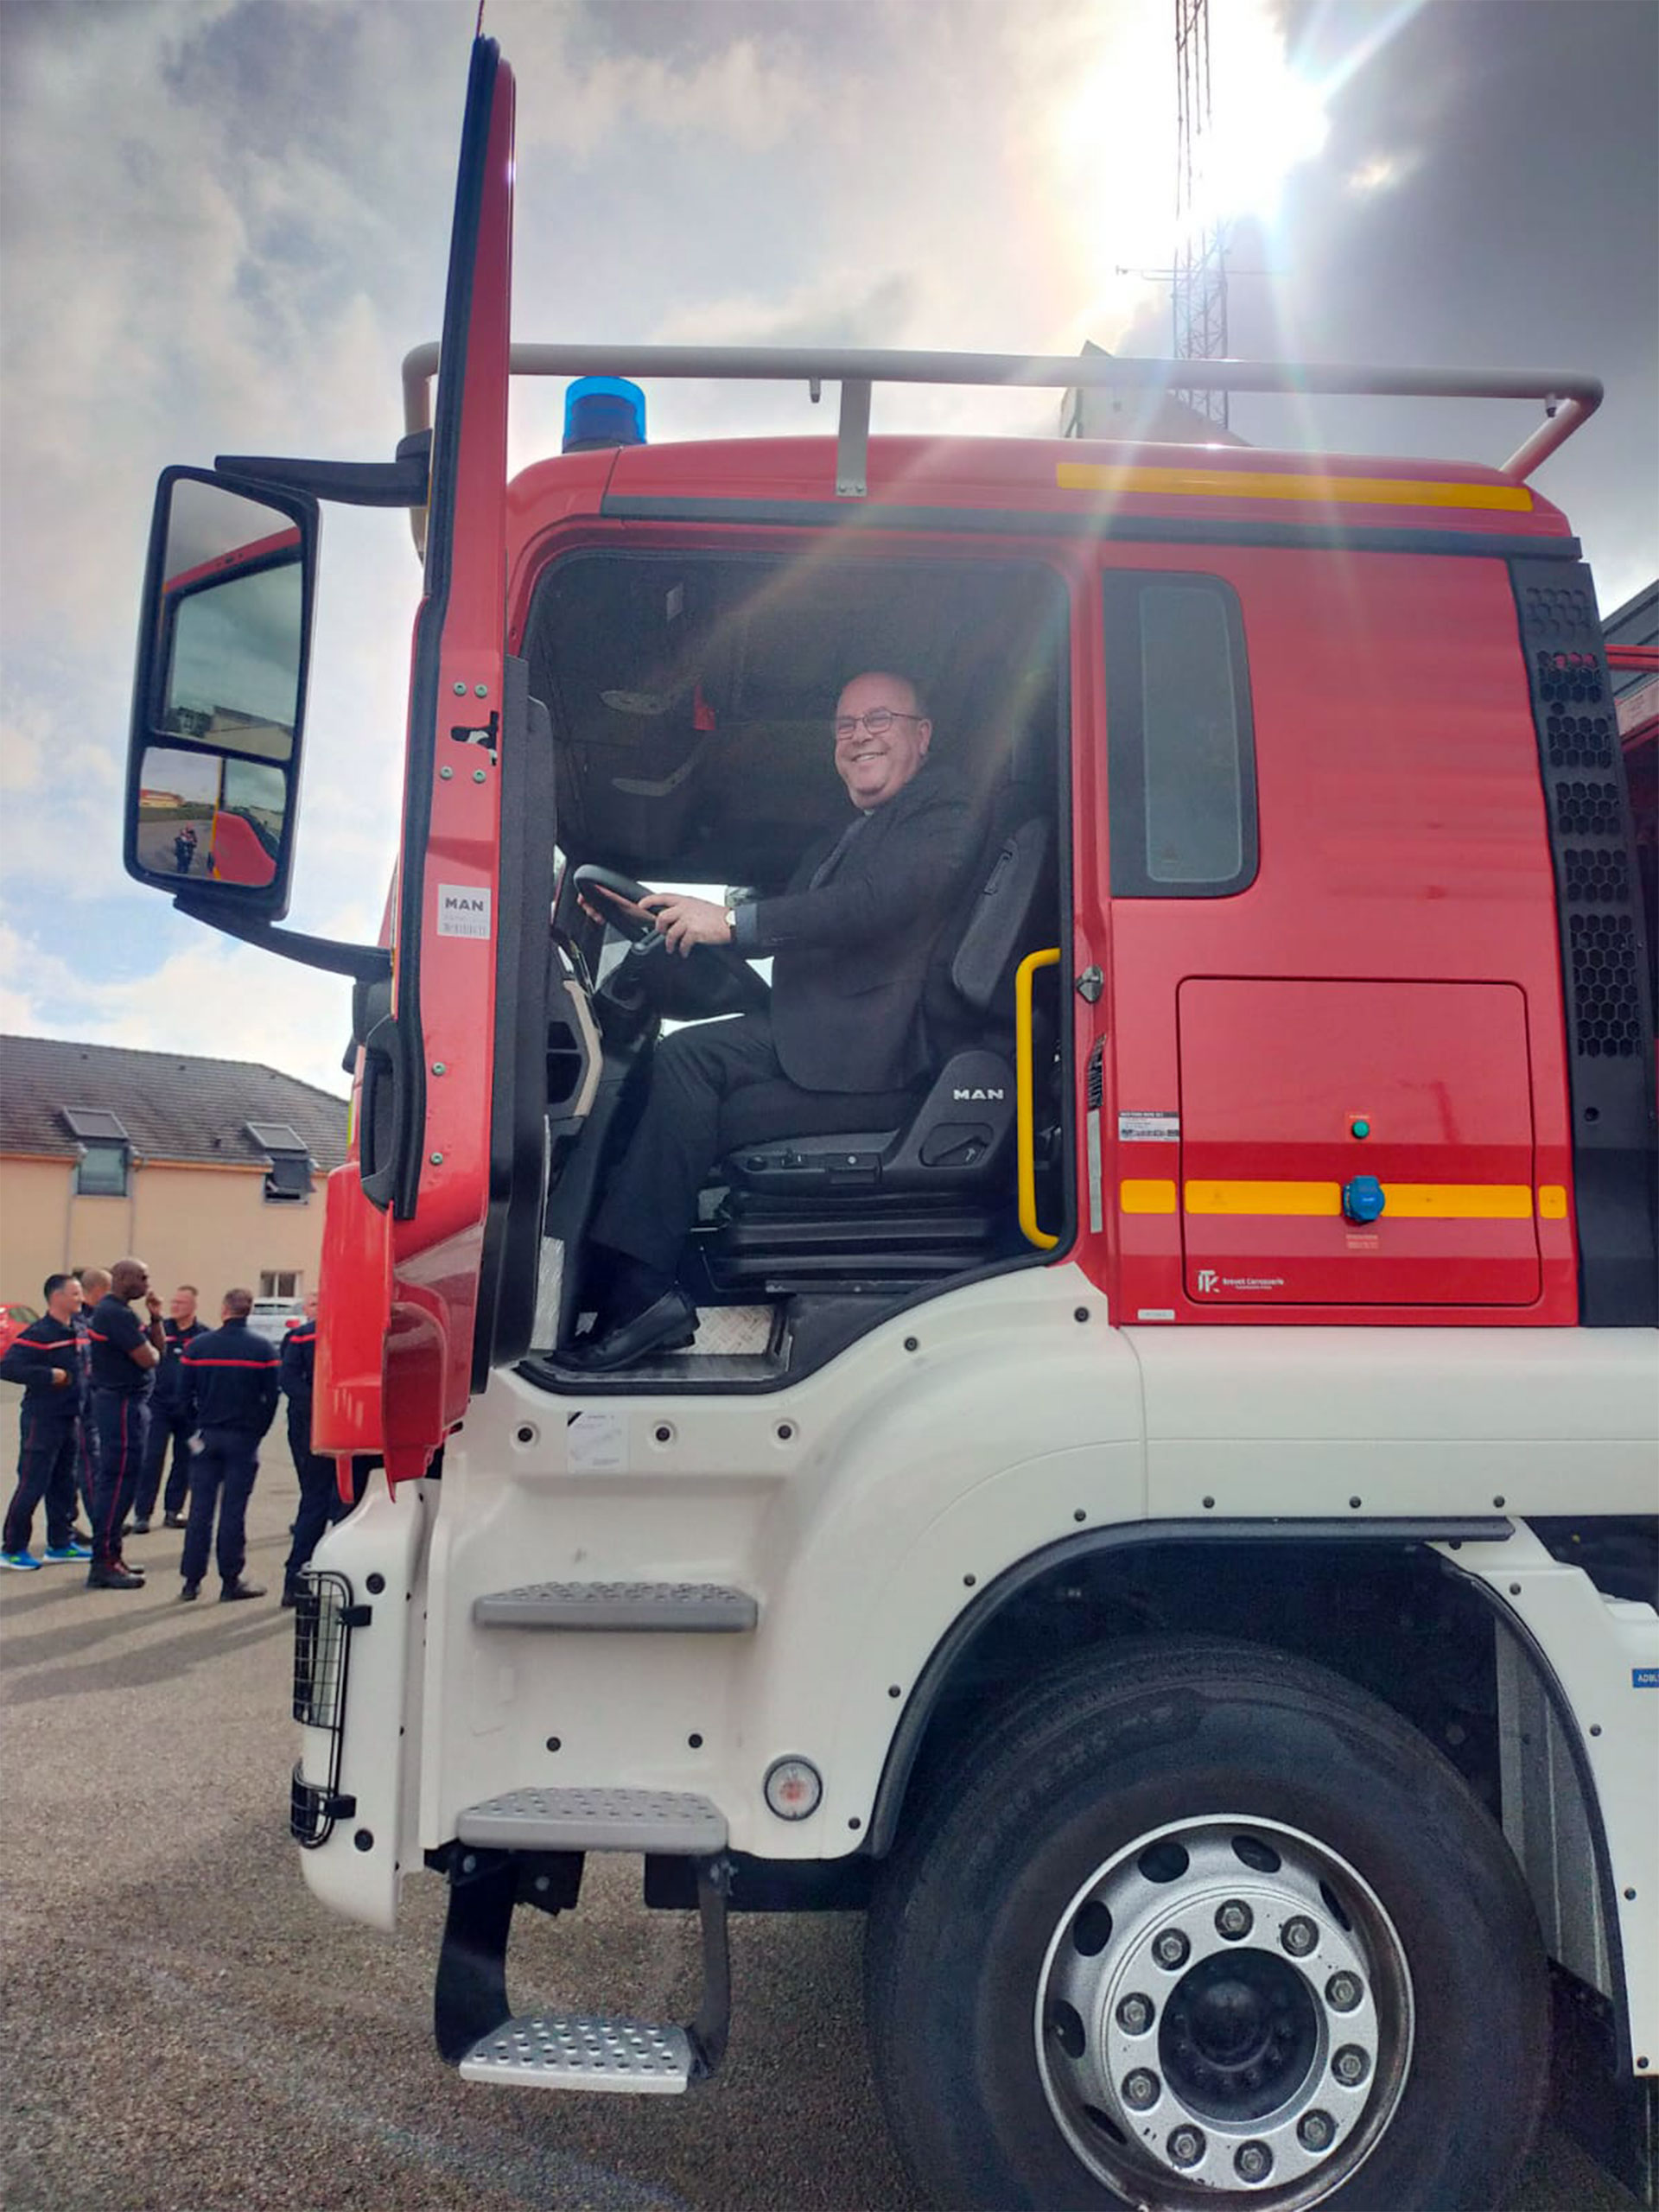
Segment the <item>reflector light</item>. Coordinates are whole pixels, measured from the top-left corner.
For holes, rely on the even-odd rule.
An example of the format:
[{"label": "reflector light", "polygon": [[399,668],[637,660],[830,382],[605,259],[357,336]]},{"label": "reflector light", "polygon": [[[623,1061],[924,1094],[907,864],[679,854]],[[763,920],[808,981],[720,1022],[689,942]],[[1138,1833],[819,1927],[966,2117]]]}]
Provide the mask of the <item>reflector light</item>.
[{"label": "reflector light", "polygon": [[591,377],[575,380],[567,387],[563,449],[565,453],[632,446],[646,442],[645,394],[636,384],[623,378]]},{"label": "reflector light", "polygon": [[815,1766],[804,1758],[792,1756],[777,1759],[766,1771],[763,1789],[769,1808],[780,1819],[793,1821],[809,1818],[818,1808],[823,1796],[823,1780]]}]

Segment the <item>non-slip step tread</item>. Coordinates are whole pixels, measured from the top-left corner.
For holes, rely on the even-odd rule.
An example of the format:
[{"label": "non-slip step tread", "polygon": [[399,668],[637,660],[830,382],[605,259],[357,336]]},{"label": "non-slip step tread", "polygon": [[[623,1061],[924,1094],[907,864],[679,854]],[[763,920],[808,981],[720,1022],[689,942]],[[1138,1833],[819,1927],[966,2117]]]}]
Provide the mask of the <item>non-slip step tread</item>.
[{"label": "non-slip step tread", "polygon": [[758,1619],[758,1601],[746,1591],[714,1583],[593,1582],[544,1582],[478,1596],[473,1603],[473,1619],[480,1627],[597,1632],[695,1633],[742,1633],[753,1630]]},{"label": "non-slip step tread", "polygon": [[675,1855],[707,1856],[725,1849],[728,1828],[724,1813],[708,1798],[694,1793],[624,1789],[575,1787],[556,1789],[528,1788],[504,1794],[461,1812],[457,1824],[458,1839],[466,1845],[511,1850],[633,1851]]},{"label": "non-slip step tread", "polygon": [[543,2014],[518,2017],[480,2040],[462,2059],[459,2069],[463,2078],[497,2085],[641,2094],[679,2094],[688,2088],[692,2075],[692,2051],[684,2029],[624,2018]]}]

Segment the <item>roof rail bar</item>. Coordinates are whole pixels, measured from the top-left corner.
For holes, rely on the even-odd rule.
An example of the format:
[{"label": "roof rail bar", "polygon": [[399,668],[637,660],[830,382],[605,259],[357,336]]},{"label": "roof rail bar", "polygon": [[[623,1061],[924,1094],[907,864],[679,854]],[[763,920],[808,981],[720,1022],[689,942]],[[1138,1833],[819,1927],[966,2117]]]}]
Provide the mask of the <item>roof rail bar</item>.
[{"label": "roof rail bar", "polygon": [[[1188,391],[1542,401],[1547,418],[1502,466],[1501,475],[1522,485],[1599,407],[1605,393],[1601,380],[1581,372],[1391,367],[1363,365],[1122,358],[1099,353],[1055,356],[870,349],[514,343],[509,352],[512,375],[572,378],[593,375],[805,383],[816,402],[825,382],[842,388],[836,487],[839,497],[862,497],[871,388],[878,383],[1065,389],[1087,385],[1148,393]],[[438,369],[439,346],[434,340],[411,349],[403,364],[406,434],[422,432],[430,425],[429,385]],[[416,511],[416,543],[423,537],[423,514]]]}]

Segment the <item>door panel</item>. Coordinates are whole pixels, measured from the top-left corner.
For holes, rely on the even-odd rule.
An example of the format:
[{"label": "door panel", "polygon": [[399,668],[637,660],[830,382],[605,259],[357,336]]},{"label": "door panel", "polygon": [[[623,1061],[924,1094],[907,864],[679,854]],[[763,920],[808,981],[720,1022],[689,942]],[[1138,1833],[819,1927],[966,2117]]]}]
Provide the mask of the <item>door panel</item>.
[{"label": "door panel", "polygon": [[390,1209],[391,1294],[385,1332],[384,1411],[387,1474],[391,1481],[416,1478],[468,1402],[491,1184],[498,972],[518,973],[518,928],[537,922],[502,899],[500,760],[505,726],[505,483],[514,96],[512,78],[492,40],[474,41],[459,168],[434,423],[423,596],[415,626],[396,931],[391,1073],[398,1103]]}]

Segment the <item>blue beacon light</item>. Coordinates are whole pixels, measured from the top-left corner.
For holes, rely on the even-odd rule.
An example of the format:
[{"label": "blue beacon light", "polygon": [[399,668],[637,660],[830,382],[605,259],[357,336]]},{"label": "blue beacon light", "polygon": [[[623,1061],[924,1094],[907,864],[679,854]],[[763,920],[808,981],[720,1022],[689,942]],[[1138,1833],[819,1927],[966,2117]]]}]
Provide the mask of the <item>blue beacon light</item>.
[{"label": "blue beacon light", "polygon": [[589,377],[575,380],[567,387],[562,451],[565,453],[606,449],[644,444],[646,441],[645,404],[643,390],[628,379],[607,377]]}]

